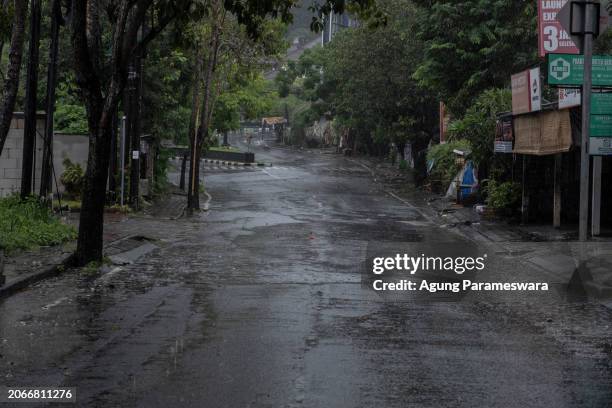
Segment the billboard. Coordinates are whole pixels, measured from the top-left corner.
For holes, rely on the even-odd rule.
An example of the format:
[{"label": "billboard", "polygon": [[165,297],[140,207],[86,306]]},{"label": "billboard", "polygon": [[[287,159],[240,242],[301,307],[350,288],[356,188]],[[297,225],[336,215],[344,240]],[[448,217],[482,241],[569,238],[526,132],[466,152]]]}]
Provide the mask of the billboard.
[{"label": "billboard", "polygon": [[[554,54],[549,54],[547,58],[547,72],[548,84],[555,86],[579,87],[583,84],[584,76],[584,59],[582,55]],[[596,87],[612,87],[612,56],[604,55],[594,55],[592,61],[592,84]]]},{"label": "billboard", "polygon": [[549,53],[579,54],[579,50],[574,43],[566,30],[562,28],[561,24],[557,19],[557,15],[561,8],[566,4],[568,0],[557,0],[553,1],[547,0],[538,0],[538,21],[539,43],[539,55],[542,57]]}]

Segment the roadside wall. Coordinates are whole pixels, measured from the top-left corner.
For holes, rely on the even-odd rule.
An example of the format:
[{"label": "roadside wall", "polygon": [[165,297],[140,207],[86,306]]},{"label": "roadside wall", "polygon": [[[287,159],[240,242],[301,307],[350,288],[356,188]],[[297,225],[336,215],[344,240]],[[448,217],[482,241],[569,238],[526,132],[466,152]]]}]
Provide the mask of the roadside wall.
[{"label": "roadside wall", "polygon": [[[21,185],[21,179],[23,148],[24,117],[22,112],[15,112],[12,120],[11,125],[4,148],[0,157],[0,198],[19,192]],[[60,178],[64,170],[62,162],[67,156],[72,161],[80,164],[85,169],[88,151],[88,137],[83,135],[77,135],[55,134],[53,146],[53,161],[56,179],[59,184],[59,190],[63,191]],[[40,183],[45,119],[46,115],[42,113],[37,115],[37,134],[35,142],[35,193],[39,191]],[[55,178],[52,183],[54,194],[56,191]]]},{"label": "roadside wall", "polygon": [[[4,197],[20,191],[21,185],[21,180],[23,149],[24,115],[22,112],[14,112],[11,124],[3,150],[0,156],[0,197]],[[35,192],[40,187],[40,181],[43,140],[41,135],[44,135],[45,114],[37,114],[37,133],[35,143]]]}]

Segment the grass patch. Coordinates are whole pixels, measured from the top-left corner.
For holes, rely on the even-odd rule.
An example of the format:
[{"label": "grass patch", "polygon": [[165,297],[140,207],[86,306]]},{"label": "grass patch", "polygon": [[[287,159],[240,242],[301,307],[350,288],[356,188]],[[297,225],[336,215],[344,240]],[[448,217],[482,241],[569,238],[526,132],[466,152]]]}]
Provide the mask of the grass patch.
[{"label": "grass patch", "polygon": [[209,151],[230,152],[239,152],[240,150],[234,147],[230,146],[218,146],[216,147],[211,147],[210,146]]},{"label": "grass patch", "polygon": [[[81,208],[81,200],[61,200],[61,208],[63,211],[80,212]],[[127,214],[132,212],[131,208],[126,205],[122,206],[118,204],[111,205],[105,205],[105,212]],[[60,209],[59,202],[56,198],[53,201],[53,210],[57,213]]]},{"label": "grass patch", "polygon": [[[67,209],[71,211],[80,211],[81,207],[81,201],[79,200],[66,200],[62,199],[61,204],[62,210],[66,210]],[[53,208],[55,211],[59,211],[60,207],[60,201],[58,201],[55,197],[53,200]]]},{"label": "grass patch", "polygon": [[39,202],[37,198],[31,197],[23,201],[17,196],[12,196],[7,198],[0,199],[0,248],[9,252],[21,249],[29,249],[41,246],[57,245],[76,238],[77,233],[75,228],[64,224],[52,214],[50,210]]}]

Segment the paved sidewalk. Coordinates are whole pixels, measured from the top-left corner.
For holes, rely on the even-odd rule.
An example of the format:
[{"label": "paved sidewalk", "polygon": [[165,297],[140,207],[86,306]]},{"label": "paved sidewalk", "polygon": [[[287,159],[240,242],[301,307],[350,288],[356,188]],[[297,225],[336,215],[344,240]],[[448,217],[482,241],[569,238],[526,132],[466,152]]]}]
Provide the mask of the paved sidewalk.
[{"label": "paved sidewalk", "polygon": [[578,297],[588,297],[612,310],[612,246],[609,232],[586,243],[577,242],[577,227],[570,226],[555,230],[552,225],[514,224],[503,218],[489,218],[477,213],[473,207],[465,207],[438,194],[427,193],[414,187],[411,172],[398,170],[387,161],[369,158],[360,157],[348,159],[367,167],[375,180],[380,183],[384,190],[416,206],[434,222],[488,248],[493,252],[529,269],[541,272],[552,281],[562,283]]},{"label": "paved sidewalk", "polygon": [[[119,252],[132,249],[150,236],[156,236],[156,227],[148,228],[150,219],[165,220],[176,220],[183,215],[186,205],[186,196],[177,188],[173,188],[168,194],[140,213],[131,214],[113,213],[105,213],[104,239],[105,255],[110,256],[116,256]],[[4,270],[5,282],[0,288],[0,298],[8,296],[41,280],[60,274],[64,270],[64,266],[76,248],[76,241],[71,241],[57,246],[49,247],[43,247],[21,252],[5,257],[4,262]],[[77,225],[79,213],[72,213],[67,216],[66,222]]]}]

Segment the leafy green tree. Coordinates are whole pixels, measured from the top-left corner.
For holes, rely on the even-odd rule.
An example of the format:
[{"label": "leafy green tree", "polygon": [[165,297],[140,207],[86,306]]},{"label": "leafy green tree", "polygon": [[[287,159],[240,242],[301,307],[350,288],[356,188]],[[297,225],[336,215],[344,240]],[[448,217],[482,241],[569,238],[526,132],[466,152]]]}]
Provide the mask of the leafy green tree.
[{"label": "leafy green tree", "polygon": [[537,2],[530,0],[469,0],[460,2],[453,0],[413,0],[420,8],[417,30],[418,38],[425,43],[423,58],[414,75],[420,84],[433,92],[450,107],[451,111],[457,115],[462,115],[480,93],[491,87],[503,87],[508,84],[510,76],[538,62],[537,53]]},{"label": "leafy green tree", "polygon": [[[282,48],[287,48],[283,38],[284,26],[277,21],[268,19],[260,19],[256,36],[249,35],[248,27],[239,24],[240,19],[236,15],[228,13],[220,0],[209,2],[209,10],[205,17],[189,26],[189,30],[195,51],[194,88],[192,110],[190,124],[190,162],[188,198],[188,210],[199,210],[199,196],[200,158],[203,150],[210,144],[211,130],[214,130],[215,110],[218,106],[216,126],[224,132],[235,127],[238,107],[243,108],[246,113],[256,105],[258,95],[248,95],[248,85],[255,73],[261,71],[265,66],[268,58],[277,56]],[[219,105],[216,101],[223,96]]]},{"label": "leafy green tree", "polygon": [[[323,100],[330,105],[321,107],[337,118],[339,124],[350,129],[359,143],[370,153],[386,154],[389,143],[394,142],[399,148],[408,141],[416,142],[418,148],[431,138],[437,122],[437,105],[430,92],[423,89],[412,77],[422,58],[423,44],[413,35],[419,14],[410,0],[391,0],[380,3],[379,8],[388,16],[387,25],[371,28],[367,26],[341,31],[322,52],[322,69],[320,77],[314,74],[315,69],[305,75],[304,84],[306,94],[312,100]],[[317,52],[305,57],[308,66],[312,64],[307,60]],[[309,94],[308,89],[315,87],[314,94]]]},{"label": "leafy green tree", "polygon": [[146,67],[144,71],[143,110],[143,133],[152,135],[158,141],[162,139],[169,139],[181,144],[186,144],[189,125],[191,95],[192,91],[190,78],[192,70],[190,51],[183,46],[172,34],[168,33],[151,45],[147,54]]},{"label": "leafy green tree", "polygon": [[[97,0],[70,1],[70,27],[71,59],[80,93],[86,108],[89,138],[89,154],[83,189],[77,248],[74,259],[77,264],[82,265],[102,259],[102,247],[105,188],[108,176],[109,156],[112,137],[113,119],[128,78],[128,68],[132,56],[141,54],[171,23],[183,28],[188,20],[196,20],[204,13],[210,12],[211,3],[220,4],[216,1],[188,0],[116,0],[104,2]],[[291,9],[295,4],[295,0],[225,0],[221,4],[223,10],[234,15],[236,20],[251,38],[261,35],[262,22],[267,16],[278,17],[285,21],[291,20]],[[216,25],[210,42],[199,44],[201,50],[214,51],[205,62],[201,53],[196,60],[197,67],[204,67],[204,81],[194,81],[194,106],[205,107],[200,115],[192,115],[199,110],[193,109],[190,124],[195,124],[198,117],[199,137],[193,151],[199,152],[208,130],[211,116],[213,75],[219,45],[220,25]],[[341,12],[349,4],[360,12],[374,14],[375,0],[328,0],[321,3],[315,3],[313,7],[319,16],[332,11]],[[6,103],[0,113],[0,146],[4,140],[4,130],[10,122],[10,117],[1,113],[9,110]],[[15,44],[23,43],[23,24],[15,24],[21,33]],[[28,2],[16,0],[14,5],[25,5],[18,10],[24,10]],[[147,29],[140,38],[138,33],[146,22]],[[201,86],[203,90],[203,106],[198,96]],[[10,91],[9,99],[11,110],[14,100]],[[316,18],[312,24],[320,27],[320,21]],[[215,18],[225,13],[217,10]],[[20,17],[26,13],[14,13]],[[8,90],[16,90],[16,85]]]},{"label": "leafy green tree", "polygon": [[[2,12],[1,17],[3,22],[11,20],[12,26],[10,30],[9,51],[9,56],[6,71],[2,71],[2,86],[0,94],[0,153],[2,152],[9,130],[17,97],[23,51],[25,29],[26,23],[26,19],[29,1],[19,0],[1,4]],[[4,46],[4,41],[9,32],[8,25],[3,25],[0,40],[3,44],[0,48],[0,56],[2,56],[2,49]]]},{"label": "leafy green tree", "polygon": [[239,129],[241,119],[251,120],[259,117],[271,109],[273,101],[271,96],[265,92],[265,83],[261,75],[256,75],[249,80],[239,82],[226,91],[220,94],[214,106],[213,119],[212,125],[215,130],[221,133]]},{"label": "leafy green tree", "polygon": [[458,139],[464,139],[470,142],[472,153],[471,158],[484,169],[488,169],[496,157],[493,151],[497,114],[501,112],[507,112],[511,110],[511,92],[507,89],[491,89],[484,92],[478,97],[473,105],[469,107],[464,116],[459,120],[454,121],[449,127],[449,131],[451,138]]}]

